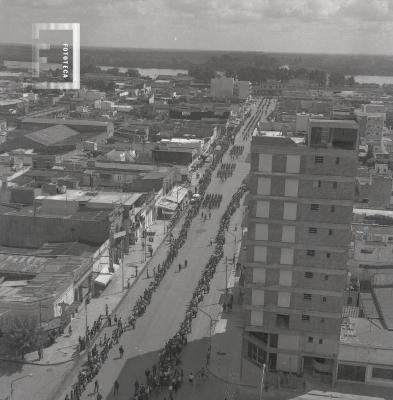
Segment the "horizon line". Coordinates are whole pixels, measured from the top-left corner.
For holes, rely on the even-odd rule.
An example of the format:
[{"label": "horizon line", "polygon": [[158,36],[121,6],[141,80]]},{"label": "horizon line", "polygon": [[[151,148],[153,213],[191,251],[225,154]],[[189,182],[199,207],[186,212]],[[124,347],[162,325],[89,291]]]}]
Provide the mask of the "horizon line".
[{"label": "horizon line", "polygon": [[[378,56],[379,57],[393,57],[393,53],[390,54],[386,53],[341,53],[319,52],[299,52],[279,51],[257,50],[234,50],[210,49],[172,48],[135,47],[117,46],[109,46],[87,45],[81,45],[80,49],[86,48],[115,50],[119,49],[134,50],[168,51],[191,52],[208,52],[215,53],[213,52],[232,53],[250,53],[286,55],[317,55],[340,56],[345,56],[349,57],[353,56],[372,57]],[[0,46],[6,45],[17,46],[26,46],[31,47],[33,43],[9,42],[0,42]],[[59,47],[60,45],[54,45]]]}]

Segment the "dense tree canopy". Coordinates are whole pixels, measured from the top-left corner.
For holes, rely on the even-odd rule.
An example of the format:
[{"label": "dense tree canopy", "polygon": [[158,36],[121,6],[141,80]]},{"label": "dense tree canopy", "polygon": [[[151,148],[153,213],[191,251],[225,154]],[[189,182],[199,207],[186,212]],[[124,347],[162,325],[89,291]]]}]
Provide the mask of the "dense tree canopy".
[{"label": "dense tree canopy", "polygon": [[213,78],[216,76],[216,72],[212,67],[207,64],[204,64],[200,65],[196,65],[192,67],[188,70],[188,75],[193,77],[202,82],[210,82],[211,78]]}]

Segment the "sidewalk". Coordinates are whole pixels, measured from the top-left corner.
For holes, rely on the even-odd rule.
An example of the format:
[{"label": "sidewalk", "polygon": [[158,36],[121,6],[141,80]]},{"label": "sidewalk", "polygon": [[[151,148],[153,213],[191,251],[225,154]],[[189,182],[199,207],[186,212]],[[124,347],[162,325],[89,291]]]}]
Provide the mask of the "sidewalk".
[{"label": "sidewalk", "polygon": [[[87,318],[88,326],[92,326],[94,321],[101,315],[105,315],[105,308],[107,303],[109,309],[109,313],[115,313],[118,305],[123,298],[138,280],[141,276],[146,277],[146,267],[149,268],[150,275],[154,272],[149,267],[150,261],[150,257],[146,254],[146,262],[144,249],[142,245],[143,241],[141,240],[134,245],[130,246],[129,253],[125,255],[123,261],[124,277],[122,277],[122,267],[118,268],[112,277],[112,280],[99,297],[91,299],[87,307]],[[76,352],[78,343],[78,336],[85,336],[85,325],[86,311],[85,306],[81,305],[70,324],[65,329],[65,333],[57,338],[55,344],[43,350],[43,357],[39,362],[37,351],[26,354],[25,360],[20,362],[34,363],[40,365],[50,365],[59,364],[71,361],[77,356]],[[153,242],[148,242],[153,248],[153,255],[161,244],[165,242],[168,232],[164,232],[165,225],[164,221],[156,220],[148,230],[156,232]],[[69,337],[68,328],[71,324],[72,333]],[[135,266],[138,266],[138,276],[135,276]],[[128,279],[130,284],[127,290],[127,283]]]}]

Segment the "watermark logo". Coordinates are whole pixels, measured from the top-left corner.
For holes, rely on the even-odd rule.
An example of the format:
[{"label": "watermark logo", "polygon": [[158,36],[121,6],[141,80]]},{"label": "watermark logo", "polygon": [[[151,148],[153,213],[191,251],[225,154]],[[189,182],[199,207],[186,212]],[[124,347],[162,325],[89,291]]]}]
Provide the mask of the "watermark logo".
[{"label": "watermark logo", "polygon": [[37,89],[58,89],[62,90],[71,89],[80,89],[80,23],[33,23],[33,44],[32,67],[32,74],[33,78],[40,78],[40,69],[42,73],[43,65],[48,64],[47,58],[40,55],[41,50],[48,50],[52,47],[50,43],[40,43],[40,32],[45,31],[72,31],[72,44],[63,42],[59,54],[59,62],[60,74],[59,81],[55,81],[51,82],[47,81],[34,82],[33,87]]}]

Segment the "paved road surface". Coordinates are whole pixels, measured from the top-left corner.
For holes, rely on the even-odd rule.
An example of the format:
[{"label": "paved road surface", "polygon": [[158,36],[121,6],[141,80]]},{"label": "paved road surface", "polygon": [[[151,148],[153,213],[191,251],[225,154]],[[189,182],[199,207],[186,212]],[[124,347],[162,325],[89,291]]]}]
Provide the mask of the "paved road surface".
[{"label": "paved road surface", "polygon": [[[141,381],[144,369],[156,362],[157,352],[163,345],[176,331],[184,316],[186,305],[205,265],[211,253],[212,249],[207,246],[209,239],[215,235],[218,229],[218,222],[231,197],[249,170],[249,164],[238,161],[233,177],[224,183],[218,182],[214,175],[207,193],[223,193],[223,201],[219,210],[213,210],[212,219],[203,223],[199,217],[195,218],[190,229],[187,241],[153,297],[145,315],[137,321],[136,330],[123,335],[121,341],[125,349],[125,357],[121,360],[117,360],[118,354],[115,350],[111,352],[98,377],[105,395],[111,392],[114,379],[121,375],[121,386],[119,399],[128,399],[131,393],[123,391],[127,383],[130,388],[136,377]],[[28,365],[1,364],[0,393],[7,395],[10,379],[18,378],[28,374],[33,374],[32,378],[28,377],[14,384],[14,400],[47,400],[63,399],[70,384],[74,382],[81,361],[58,366],[40,367]],[[138,297],[142,294],[148,283],[148,279],[142,279],[129,293],[119,308],[118,315],[126,316]],[[156,265],[164,259],[166,251],[164,246],[155,255],[152,265]],[[175,267],[179,262],[183,263],[186,257],[188,261],[188,268],[178,273]],[[82,398],[91,398],[88,394],[92,391],[90,386]],[[241,132],[237,138],[237,143],[242,143]],[[228,156],[224,161],[232,162]],[[246,144],[245,155],[248,148]]]},{"label": "paved road surface", "polygon": [[[242,157],[236,161],[236,168],[232,177],[222,184],[214,175],[206,193],[218,193],[223,194],[223,199],[220,209],[212,209],[212,218],[203,223],[200,217],[195,218],[191,225],[186,243],[180,251],[178,256],[174,261],[173,266],[165,277],[155,294],[144,316],[137,321],[136,330],[125,333],[120,340],[125,350],[125,355],[123,359],[119,359],[117,351],[112,351],[108,360],[99,373],[98,378],[103,395],[108,399],[112,399],[113,382],[118,379],[120,386],[119,399],[129,399],[133,392],[133,386],[136,379],[140,382],[144,382],[144,370],[157,362],[158,352],[164,345],[167,340],[175,334],[184,316],[187,304],[213,249],[209,244],[210,237],[214,237],[218,229],[219,221],[232,196],[249,172],[249,164],[244,161],[248,153],[249,143],[245,143],[239,133],[236,144],[244,144],[246,148]],[[188,345],[184,355],[185,361],[188,357],[194,371],[203,365],[205,351],[199,351],[199,342],[204,349],[206,339],[201,339]],[[176,267],[179,263],[183,263],[186,258],[188,262],[188,267],[179,273]],[[93,391],[93,385],[90,385],[81,398],[86,399],[90,398]],[[127,299],[119,310],[119,314],[128,313]],[[223,162],[231,162],[230,157],[226,155]],[[223,289],[222,277],[218,288]],[[184,362],[185,368],[190,362]],[[231,254],[234,248],[230,248]]]}]

